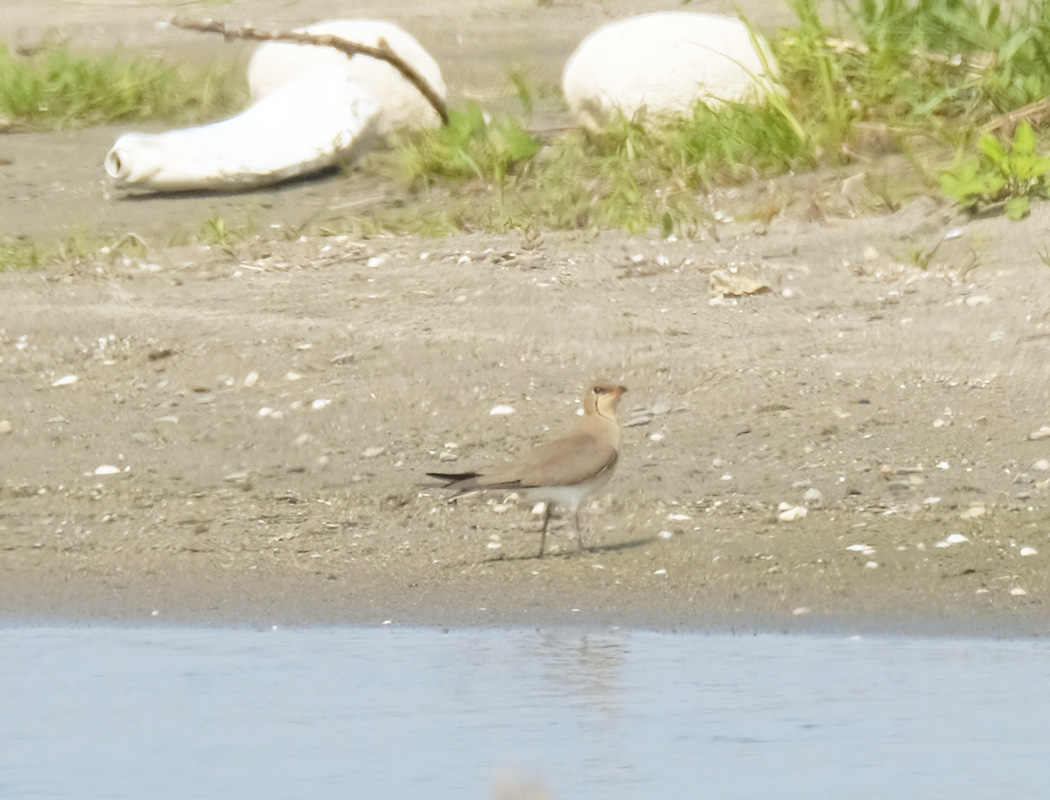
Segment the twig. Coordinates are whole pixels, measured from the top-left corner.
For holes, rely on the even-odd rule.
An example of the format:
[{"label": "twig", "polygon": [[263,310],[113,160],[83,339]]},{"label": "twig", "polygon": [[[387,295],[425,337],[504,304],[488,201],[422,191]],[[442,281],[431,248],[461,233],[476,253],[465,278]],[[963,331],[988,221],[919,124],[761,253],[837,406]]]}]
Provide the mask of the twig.
[{"label": "twig", "polygon": [[326,34],[314,34],[299,32],[287,32],[271,33],[259,30],[249,25],[244,25],[239,28],[231,28],[222,22],[211,20],[194,20],[177,17],[171,20],[171,25],[187,30],[219,33],[226,39],[241,39],[257,41],[277,41],[329,47],[339,50],[350,58],[361,55],[387,62],[401,73],[411,84],[417,88],[436,111],[444,124],[448,124],[449,120],[446,104],[429,83],[415,69],[396,54],[383,38],[379,39],[378,46],[369,46],[351,42],[337,36]]},{"label": "twig", "polygon": [[1027,121],[1035,127],[1040,127],[1045,124],[1050,117],[1050,99],[1044,98],[1006,113],[994,119],[981,128],[983,132],[991,132],[1000,131],[1005,137],[1012,137],[1017,126],[1023,120]]}]

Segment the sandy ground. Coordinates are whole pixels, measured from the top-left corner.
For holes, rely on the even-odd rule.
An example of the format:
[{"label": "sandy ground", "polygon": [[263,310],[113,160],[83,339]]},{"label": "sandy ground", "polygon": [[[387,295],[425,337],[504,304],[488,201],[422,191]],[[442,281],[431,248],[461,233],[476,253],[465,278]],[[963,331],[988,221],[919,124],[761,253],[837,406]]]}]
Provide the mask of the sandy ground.
[{"label": "sandy ground", "polygon": [[[0,234],[38,236],[79,225],[98,231],[134,231],[153,245],[147,255],[0,276],[0,617],[231,623],[559,624],[1023,633],[1050,633],[1047,568],[1050,544],[1050,273],[1044,261],[1050,210],[1044,203],[1024,223],[964,219],[928,197],[881,217],[855,216],[851,183],[826,174],[744,191],[798,194],[768,225],[723,222],[688,239],[664,240],[616,233],[307,239],[293,242],[257,238],[237,248],[165,247],[174,230],[196,226],[214,210],[251,209],[285,223],[362,204],[361,184],[342,176],[245,196],[130,199],[113,192],[103,178],[101,159],[118,130],[0,136]],[[448,504],[423,473],[465,469],[513,455],[571,425],[581,388],[598,376],[625,383],[623,457],[607,493],[583,510],[587,550],[579,553],[568,521],[554,525],[546,559],[535,559],[540,517],[499,495]],[[438,57],[459,97],[500,93],[486,59],[523,64],[553,79],[578,38],[605,19],[655,6],[643,3],[415,4],[385,15],[408,26]],[[140,45],[181,56],[186,35],[154,26],[172,10],[260,23],[260,8],[282,25],[333,16],[335,3],[140,4],[7,0],[0,12],[0,34],[22,44],[52,35],[92,46]],[[760,277],[770,292],[711,303],[711,274],[718,270]],[[729,207],[739,195],[728,191],[709,201]],[[501,403],[514,414],[489,415]]]}]

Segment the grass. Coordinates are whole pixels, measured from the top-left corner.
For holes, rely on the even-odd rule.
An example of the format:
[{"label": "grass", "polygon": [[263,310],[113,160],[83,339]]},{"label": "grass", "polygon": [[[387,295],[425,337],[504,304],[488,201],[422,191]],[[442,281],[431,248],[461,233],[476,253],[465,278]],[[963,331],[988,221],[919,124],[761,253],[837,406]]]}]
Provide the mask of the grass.
[{"label": "grass", "polygon": [[54,263],[76,263],[121,257],[142,257],[147,248],[140,238],[130,233],[115,239],[96,236],[81,228],[75,228],[63,237],[48,242],[12,237],[0,237],[0,272],[16,269],[31,269]]},{"label": "grass", "polygon": [[244,79],[234,76],[232,66],[217,64],[196,68],[178,66],[128,53],[103,54],[74,52],[65,47],[48,47],[29,55],[18,55],[0,43],[0,116],[30,127],[50,130],[82,127],[96,124],[150,120],[191,123],[214,118],[242,105],[247,95]]}]

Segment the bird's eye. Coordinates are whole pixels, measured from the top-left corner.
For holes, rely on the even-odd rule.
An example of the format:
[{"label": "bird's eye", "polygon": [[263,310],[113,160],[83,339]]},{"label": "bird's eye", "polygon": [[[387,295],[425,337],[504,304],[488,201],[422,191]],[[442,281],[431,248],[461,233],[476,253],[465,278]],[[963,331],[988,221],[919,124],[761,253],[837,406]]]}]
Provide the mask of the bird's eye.
[{"label": "bird's eye", "polygon": [[600,387],[594,387],[593,392],[596,395],[600,395],[604,393],[604,390]]}]

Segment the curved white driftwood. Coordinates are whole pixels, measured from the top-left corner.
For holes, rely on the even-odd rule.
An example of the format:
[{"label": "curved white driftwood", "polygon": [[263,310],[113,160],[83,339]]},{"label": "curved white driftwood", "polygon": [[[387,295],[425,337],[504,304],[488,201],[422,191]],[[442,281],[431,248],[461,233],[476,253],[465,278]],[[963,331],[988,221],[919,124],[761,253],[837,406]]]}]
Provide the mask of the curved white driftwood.
[{"label": "curved white driftwood", "polygon": [[751,35],[740,19],[710,14],[684,12],[660,12],[625,19],[602,27],[585,38],[568,61],[563,74],[563,90],[569,106],[581,124],[595,129],[619,114],[631,118],[642,112],[648,119],[689,114],[698,102],[716,105],[723,101],[749,102],[759,101],[775,88],[776,64],[765,42],[756,36],[762,54],[757,52]]},{"label": "curved white driftwood", "polygon": [[[381,135],[405,128],[432,128],[440,126],[440,118],[427,99],[390,64],[363,55],[348,59],[346,55],[330,47],[271,42],[265,42],[256,49],[248,65],[248,79],[251,95],[256,98],[263,97],[304,71],[323,66],[342,69],[377,98],[381,105],[376,131]],[[419,73],[442,99],[446,99],[446,87],[438,64],[412,35],[393,23],[376,20],[328,20],[297,29],[298,32],[336,36],[349,42],[370,46],[378,46],[381,39],[404,61]]]},{"label": "curved white driftwood", "polygon": [[369,148],[380,105],[371,94],[348,77],[345,71],[322,68],[301,74],[235,117],[214,124],[156,134],[129,133],[120,136],[104,160],[107,173],[122,186],[159,190],[234,189],[269,184],[356,159]]}]

